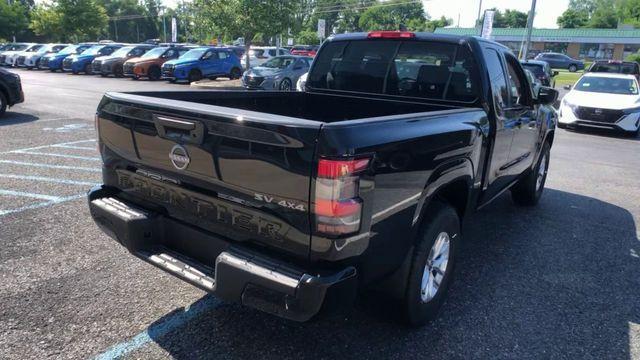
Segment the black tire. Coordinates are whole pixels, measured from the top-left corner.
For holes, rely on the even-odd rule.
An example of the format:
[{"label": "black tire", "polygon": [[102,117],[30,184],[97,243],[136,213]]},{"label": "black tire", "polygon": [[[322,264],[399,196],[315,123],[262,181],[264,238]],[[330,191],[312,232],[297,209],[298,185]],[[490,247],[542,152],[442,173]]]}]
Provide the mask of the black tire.
[{"label": "black tire", "polygon": [[215,81],[218,77],[216,76],[213,76],[209,77],[209,80]]},{"label": "black tire", "polygon": [[104,78],[105,78],[109,75],[102,73],[101,73],[100,76]]},{"label": "black tire", "polygon": [[83,72],[87,75],[93,75],[92,68],[90,63],[86,64],[83,70]]},{"label": "black tire", "polygon": [[113,68],[113,73],[114,77],[118,78],[122,78],[124,75],[123,69],[121,65],[115,65],[114,70]]},{"label": "black tire", "polygon": [[191,83],[198,81],[202,79],[202,74],[199,70],[195,69],[194,69],[190,71],[188,78],[188,82]]},{"label": "black tire", "polygon": [[545,143],[535,168],[519,181],[511,190],[512,199],[517,204],[523,206],[536,206],[543,192],[548,170],[550,155],[550,147],[548,143]]},{"label": "black tire", "polygon": [[[434,200],[425,214],[423,224],[413,252],[408,281],[403,302],[407,323],[416,326],[423,325],[436,318],[446,299],[447,292],[453,277],[456,259],[456,253],[462,238],[460,227],[460,220],[458,214],[450,205]],[[444,258],[434,257],[435,244],[443,236],[449,246],[448,259],[444,268],[444,275],[434,270],[430,271],[426,269],[428,262],[434,264],[436,260]],[[428,276],[435,276],[436,280],[438,275],[442,275],[439,286],[435,290],[435,294],[423,290],[423,277]],[[428,288],[428,282],[424,288]]]},{"label": "black tire", "polygon": [[576,72],[577,70],[577,65],[573,64],[571,64],[570,66],[569,64],[568,70],[571,72]]},{"label": "black tire", "polygon": [[231,71],[230,76],[230,80],[233,80],[238,79],[242,76],[242,72],[241,69],[237,68],[233,68]]},{"label": "black tire", "polygon": [[557,125],[558,128],[562,129],[566,129],[567,127],[567,125],[563,123],[558,122]]},{"label": "black tire", "polygon": [[36,70],[40,70],[41,68],[41,60],[39,60],[41,59],[37,60],[35,66]]},{"label": "black tire", "polygon": [[282,80],[279,86],[279,90],[284,91],[291,91],[293,87],[292,86],[291,80],[287,78],[286,78]]},{"label": "black tire", "polygon": [[134,81],[136,81],[140,79],[140,77],[135,75],[134,75],[134,76],[130,78]]},{"label": "black tire", "polygon": [[1,117],[5,114],[7,107],[7,100],[4,94],[5,93],[0,92],[0,117]]},{"label": "black tire", "polygon": [[156,81],[160,79],[161,77],[161,69],[155,65],[148,70],[148,79],[151,81]]}]

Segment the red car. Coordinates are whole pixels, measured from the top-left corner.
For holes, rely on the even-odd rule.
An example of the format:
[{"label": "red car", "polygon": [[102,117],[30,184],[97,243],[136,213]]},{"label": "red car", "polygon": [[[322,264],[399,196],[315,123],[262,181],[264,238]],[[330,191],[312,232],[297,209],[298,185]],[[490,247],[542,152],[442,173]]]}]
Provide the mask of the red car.
[{"label": "red car", "polygon": [[319,46],[304,45],[298,45],[293,47],[290,51],[291,55],[305,56],[309,56],[314,57],[316,54],[319,48]]}]

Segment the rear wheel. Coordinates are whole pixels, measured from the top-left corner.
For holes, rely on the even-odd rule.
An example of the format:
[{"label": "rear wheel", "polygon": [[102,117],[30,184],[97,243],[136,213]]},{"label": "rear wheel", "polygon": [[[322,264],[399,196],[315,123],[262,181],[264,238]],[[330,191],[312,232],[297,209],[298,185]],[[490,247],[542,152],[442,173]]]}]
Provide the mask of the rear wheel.
[{"label": "rear wheel", "polygon": [[571,72],[576,72],[577,70],[577,66],[575,64],[571,64],[570,66],[569,64],[568,70]]},{"label": "rear wheel", "polygon": [[416,244],[410,268],[410,272],[404,299],[404,307],[408,323],[412,325],[422,325],[436,318],[438,313],[446,298],[447,291],[452,279],[458,245],[461,241],[460,220],[456,211],[450,205],[434,200],[424,217],[425,221]]},{"label": "rear wheel", "polygon": [[511,190],[512,199],[516,204],[526,206],[536,206],[543,192],[548,170],[550,155],[550,147],[548,143],[545,143],[535,168],[531,171],[514,186]]},{"label": "rear wheel", "polygon": [[123,77],[123,70],[122,66],[116,65],[115,66],[113,69],[114,76],[117,78],[119,78]]},{"label": "rear wheel", "polygon": [[202,75],[200,71],[196,69],[192,70],[191,70],[188,77],[188,82],[191,83],[198,81],[202,79]]},{"label": "rear wheel", "polygon": [[161,71],[159,67],[154,67],[151,67],[148,72],[148,76],[149,80],[154,81],[156,81],[160,79],[161,75]]},{"label": "rear wheel", "polygon": [[0,116],[4,115],[5,111],[6,113],[7,104],[7,100],[4,94],[5,93],[0,92]]},{"label": "rear wheel", "polygon": [[242,75],[242,73],[240,69],[238,68],[233,68],[231,71],[230,75],[230,79],[232,80],[239,79]]},{"label": "rear wheel", "polygon": [[92,70],[90,62],[89,64],[86,64],[84,68],[84,73],[87,75],[92,75],[92,73],[93,75]]}]

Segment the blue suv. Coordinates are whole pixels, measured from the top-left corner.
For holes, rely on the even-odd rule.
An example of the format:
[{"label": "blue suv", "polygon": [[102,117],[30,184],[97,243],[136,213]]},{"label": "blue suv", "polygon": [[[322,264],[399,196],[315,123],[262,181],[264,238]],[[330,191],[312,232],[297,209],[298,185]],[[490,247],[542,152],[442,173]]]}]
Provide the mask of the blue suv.
[{"label": "blue suv", "polygon": [[186,80],[190,83],[200,80],[204,78],[214,79],[218,77],[227,77],[231,79],[237,79],[241,77],[242,73],[242,67],[240,61],[232,49],[228,48],[212,47],[198,47],[187,52],[177,59],[165,62],[162,67],[162,78],[173,82]]},{"label": "blue suv", "polygon": [[124,46],[120,44],[98,44],[90,47],[80,54],[68,56],[63,61],[63,71],[71,71],[74,75],[83,72],[89,75],[93,74],[92,65],[93,60],[97,57],[110,55],[116,50]]},{"label": "blue suv", "polygon": [[71,45],[65,48],[59,52],[46,55],[41,59],[40,68],[48,69],[52,72],[63,69],[63,60],[69,56],[81,53],[87,49],[96,44],[80,44],[76,45]]}]

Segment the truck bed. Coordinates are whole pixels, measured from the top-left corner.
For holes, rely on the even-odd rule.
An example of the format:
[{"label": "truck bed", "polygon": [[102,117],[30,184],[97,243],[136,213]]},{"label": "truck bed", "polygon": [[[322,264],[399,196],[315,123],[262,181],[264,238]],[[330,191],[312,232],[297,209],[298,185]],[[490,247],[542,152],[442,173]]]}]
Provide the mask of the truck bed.
[{"label": "truck bed", "polygon": [[[369,97],[301,92],[291,92],[287,93],[279,92],[225,91],[179,91],[177,92],[139,92],[125,93],[128,95],[148,97],[147,102],[151,105],[154,101],[164,106],[169,105],[165,100],[171,100],[239,109],[269,114],[328,123],[350,120],[404,114],[457,109],[460,105],[411,102],[400,100],[393,100],[388,97]],[[194,112],[205,108],[193,108]]]}]

